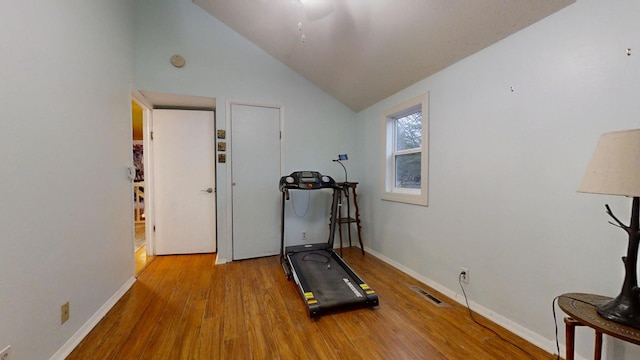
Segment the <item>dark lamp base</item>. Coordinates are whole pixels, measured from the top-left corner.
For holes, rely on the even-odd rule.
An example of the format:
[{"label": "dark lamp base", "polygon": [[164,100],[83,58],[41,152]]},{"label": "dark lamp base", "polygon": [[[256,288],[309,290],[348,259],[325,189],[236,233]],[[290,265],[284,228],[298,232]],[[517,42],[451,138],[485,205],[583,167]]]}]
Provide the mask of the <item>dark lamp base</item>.
[{"label": "dark lamp base", "polygon": [[640,246],[640,197],[633,196],[630,225],[624,225],[612,212],[608,205],[606,205],[607,212],[616,223],[610,222],[616,226],[626,231],[628,235],[628,241],[627,256],[621,258],[625,268],[625,276],[620,294],[611,301],[601,304],[596,307],[599,315],[609,320],[635,328],[640,330],[640,288],[638,288],[637,275],[637,270],[638,254]]},{"label": "dark lamp base", "polygon": [[619,298],[615,298],[608,302],[601,304],[596,307],[598,314],[604,318],[633,328],[640,329],[640,299],[636,299],[629,301],[625,301]]}]

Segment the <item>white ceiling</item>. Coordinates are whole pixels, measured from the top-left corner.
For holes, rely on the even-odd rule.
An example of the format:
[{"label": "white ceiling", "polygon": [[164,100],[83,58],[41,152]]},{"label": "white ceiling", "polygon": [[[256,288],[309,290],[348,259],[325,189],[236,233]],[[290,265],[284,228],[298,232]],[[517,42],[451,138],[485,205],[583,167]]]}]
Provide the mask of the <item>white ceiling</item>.
[{"label": "white ceiling", "polygon": [[193,0],[193,2],[276,58],[355,111],[359,111],[498,41],[575,2],[575,0],[301,0],[211,0]]}]

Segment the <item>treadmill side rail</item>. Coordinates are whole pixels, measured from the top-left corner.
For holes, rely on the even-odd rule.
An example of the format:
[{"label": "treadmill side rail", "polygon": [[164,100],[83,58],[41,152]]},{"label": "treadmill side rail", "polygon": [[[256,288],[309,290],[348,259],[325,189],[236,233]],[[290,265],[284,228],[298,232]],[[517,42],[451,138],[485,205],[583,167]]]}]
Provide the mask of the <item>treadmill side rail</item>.
[{"label": "treadmill side rail", "polygon": [[[308,285],[306,281],[299,278],[297,273],[294,269],[290,269],[293,278],[298,287],[303,300],[304,300],[308,310],[308,314],[310,318],[314,318],[319,316],[321,311],[321,306],[318,301],[310,290]],[[290,265],[291,261],[287,255],[287,258]],[[287,278],[290,279],[290,277]]]},{"label": "treadmill side rail", "polygon": [[378,306],[379,304],[377,293],[372,289],[369,286],[336,252],[332,250],[333,255],[336,262],[340,263],[344,270],[345,270],[364,292],[367,299],[368,299],[366,303],[370,306]]},{"label": "treadmill side rail", "polygon": [[287,258],[283,256],[281,256],[281,266],[282,266],[286,276],[287,280],[290,280],[292,276],[292,272],[290,264]]}]

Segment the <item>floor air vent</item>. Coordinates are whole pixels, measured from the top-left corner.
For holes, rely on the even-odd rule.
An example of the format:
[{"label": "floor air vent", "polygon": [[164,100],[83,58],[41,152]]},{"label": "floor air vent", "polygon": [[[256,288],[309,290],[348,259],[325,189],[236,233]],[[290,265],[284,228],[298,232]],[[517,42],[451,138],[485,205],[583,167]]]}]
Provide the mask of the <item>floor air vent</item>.
[{"label": "floor air vent", "polygon": [[443,302],[434,296],[428,293],[428,292],[417,286],[410,286],[410,289],[421,295],[436,305],[442,307],[447,306],[447,304]]}]

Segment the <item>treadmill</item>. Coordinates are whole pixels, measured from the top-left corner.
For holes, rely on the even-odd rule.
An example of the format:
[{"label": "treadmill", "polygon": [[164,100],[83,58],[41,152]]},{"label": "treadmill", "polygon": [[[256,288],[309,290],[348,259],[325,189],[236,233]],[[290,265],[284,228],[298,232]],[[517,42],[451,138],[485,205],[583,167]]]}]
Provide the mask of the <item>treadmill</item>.
[{"label": "treadmill", "polygon": [[[279,187],[282,194],[281,247],[281,263],[288,280],[293,278],[308,309],[309,318],[316,318],[326,313],[357,308],[378,306],[378,296],[346,263],[333,249],[334,240],[338,214],[338,199],[339,191],[344,191],[331,177],[315,171],[296,171],[287,176],[281,177]],[[285,204],[289,197],[289,191],[296,190],[308,191],[326,189],[333,191],[333,207],[331,211],[330,228],[330,234],[328,242],[299,245],[285,247]]]}]

